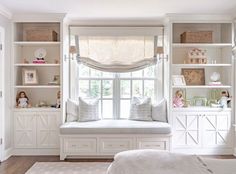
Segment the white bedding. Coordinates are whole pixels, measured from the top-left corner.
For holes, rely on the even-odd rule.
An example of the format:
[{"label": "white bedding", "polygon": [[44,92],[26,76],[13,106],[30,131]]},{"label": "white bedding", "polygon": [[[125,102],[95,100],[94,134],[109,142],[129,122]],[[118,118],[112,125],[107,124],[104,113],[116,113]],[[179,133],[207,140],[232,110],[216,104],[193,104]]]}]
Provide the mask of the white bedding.
[{"label": "white bedding", "polygon": [[148,150],[135,150],[122,152],[115,155],[113,163],[109,167],[107,174],[212,174],[213,172],[207,168],[207,166],[202,162],[200,158],[194,155],[187,155],[170,153],[165,151],[152,150],[146,149]]}]

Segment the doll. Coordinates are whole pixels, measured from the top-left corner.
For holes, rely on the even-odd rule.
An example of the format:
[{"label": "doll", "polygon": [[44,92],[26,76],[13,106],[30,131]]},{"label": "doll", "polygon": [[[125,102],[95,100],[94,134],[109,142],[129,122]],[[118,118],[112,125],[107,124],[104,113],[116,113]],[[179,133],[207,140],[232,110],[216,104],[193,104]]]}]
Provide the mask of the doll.
[{"label": "doll", "polygon": [[57,95],[56,108],[60,108],[61,103],[60,96],[61,94],[59,90],[57,93]]},{"label": "doll", "polygon": [[231,100],[231,98],[228,91],[222,91],[221,93],[221,97],[219,101],[218,102],[222,108],[227,108],[228,106],[228,104]]},{"label": "doll", "polygon": [[176,107],[183,107],[184,105],[184,103],[183,94],[181,90],[177,90],[175,94],[175,97],[173,99],[173,106]]},{"label": "doll", "polygon": [[29,100],[29,99],[24,91],[20,91],[17,95],[16,100],[16,107],[23,108],[25,108],[30,107]]}]

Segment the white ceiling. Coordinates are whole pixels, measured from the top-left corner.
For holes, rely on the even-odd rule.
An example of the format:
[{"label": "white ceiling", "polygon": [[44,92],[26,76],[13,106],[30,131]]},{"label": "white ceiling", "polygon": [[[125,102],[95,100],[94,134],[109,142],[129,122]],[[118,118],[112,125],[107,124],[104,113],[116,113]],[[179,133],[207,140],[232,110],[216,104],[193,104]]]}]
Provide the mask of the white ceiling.
[{"label": "white ceiling", "polygon": [[16,13],[67,13],[71,18],[84,19],[126,19],[138,19],[142,18],[149,19],[153,19],[164,15],[168,13],[192,13],[215,14],[236,14],[236,0],[37,0],[0,0],[0,4],[9,9],[13,14]]}]

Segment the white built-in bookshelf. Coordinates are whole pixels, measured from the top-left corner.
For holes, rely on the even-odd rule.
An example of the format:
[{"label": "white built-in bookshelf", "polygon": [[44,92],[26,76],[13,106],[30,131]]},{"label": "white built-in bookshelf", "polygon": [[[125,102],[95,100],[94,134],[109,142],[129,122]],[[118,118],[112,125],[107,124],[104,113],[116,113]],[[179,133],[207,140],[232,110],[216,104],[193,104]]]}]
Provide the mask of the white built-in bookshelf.
[{"label": "white built-in bookshelf", "polygon": [[[13,92],[12,98],[12,102],[14,117],[14,155],[22,155],[26,154],[33,155],[39,154],[44,155],[59,155],[59,126],[62,121],[62,101],[61,104],[61,108],[50,107],[56,104],[58,91],[61,91],[61,102],[62,100],[62,58],[63,48],[62,35],[64,14],[52,15],[54,14],[48,14],[46,15],[41,15],[17,17],[13,21],[13,33],[12,50],[13,56],[12,60],[13,78],[12,88]],[[20,91],[24,91],[28,96],[31,107],[27,108],[16,108],[16,96]],[[23,82],[26,80],[23,70],[28,71],[26,70],[37,72],[38,82],[33,84]],[[36,58],[36,50],[38,50],[41,49],[40,53],[47,51],[44,57],[45,63],[40,63],[33,62]],[[35,37],[37,34],[45,38],[44,31],[50,33],[53,31],[57,33],[50,39],[36,39],[40,36]],[[51,83],[55,78],[60,80],[60,83]],[[35,39],[30,39],[27,31],[31,31],[30,35]],[[47,106],[44,105],[46,102]]]},{"label": "white built-in bookshelf", "polygon": [[[14,32],[13,44],[14,56],[14,91],[15,97],[19,91],[25,91],[33,108],[41,102],[45,102],[49,105],[56,104],[57,92],[62,89],[60,84],[53,85],[49,85],[49,82],[53,81],[55,75],[61,76],[61,62],[60,64],[61,56],[61,33],[60,29],[61,25],[60,22],[13,22]],[[54,31],[57,33],[57,39],[54,41],[31,41],[27,40],[26,35],[26,31],[30,29],[36,29],[34,30],[42,29],[46,29]],[[24,85],[22,81],[23,76],[22,71],[23,69],[30,70],[36,70],[38,78],[38,84],[32,85]],[[45,58],[46,64],[37,64],[32,62],[37,58],[34,55],[35,51],[40,48],[46,49],[46,54]]]},{"label": "white built-in bookshelf", "polygon": [[[228,91],[231,96],[234,96],[234,80],[233,78],[234,68],[232,52],[233,40],[233,22],[228,18],[222,21],[212,20],[203,21],[193,17],[192,19],[188,18],[181,20],[174,20],[170,22],[170,79],[172,79],[173,75],[182,75],[183,69],[188,69],[192,70],[199,69],[204,69],[205,83],[200,85],[174,85],[172,80],[170,80],[170,118],[173,130],[173,151],[187,153],[216,154],[232,154],[233,150],[232,133],[231,129],[234,119],[232,116],[234,112],[234,103],[233,98],[227,108],[213,107],[211,106],[209,101],[220,99],[222,91]],[[212,31],[212,43],[181,43],[181,34],[190,31]],[[206,50],[207,56],[207,62],[204,64],[196,64],[194,63],[188,64],[187,58],[189,50],[194,49],[195,48]],[[183,92],[185,101],[189,102],[187,107],[173,107],[173,99],[177,90],[181,90]],[[211,85],[211,75],[215,72],[220,73],[220,85]],[[207,99],[207,105],[195,106],[193,103],[194,98],[202,98],[205,102]]]}]

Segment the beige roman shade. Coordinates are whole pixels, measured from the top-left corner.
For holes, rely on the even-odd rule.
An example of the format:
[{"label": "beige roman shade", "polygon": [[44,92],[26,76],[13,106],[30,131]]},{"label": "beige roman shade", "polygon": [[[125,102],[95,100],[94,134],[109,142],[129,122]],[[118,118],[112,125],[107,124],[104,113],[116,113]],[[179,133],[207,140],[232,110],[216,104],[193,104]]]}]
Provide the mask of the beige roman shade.
[{"label": "beige roman shade", "polygon": [[86,65],[92,68],[103,71],[112,72],[128,72],[142,69],[148,66],[156,64],[157,60],[156,54],[158,44],[162,44],[163,28],[161,27],[96,27],[92,28],[82,27],[78,27],[75,31],[75,42],[77,53],[77,61]]}]

